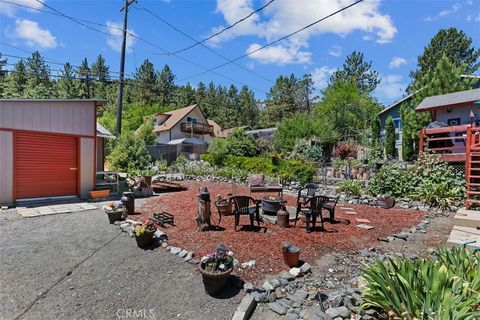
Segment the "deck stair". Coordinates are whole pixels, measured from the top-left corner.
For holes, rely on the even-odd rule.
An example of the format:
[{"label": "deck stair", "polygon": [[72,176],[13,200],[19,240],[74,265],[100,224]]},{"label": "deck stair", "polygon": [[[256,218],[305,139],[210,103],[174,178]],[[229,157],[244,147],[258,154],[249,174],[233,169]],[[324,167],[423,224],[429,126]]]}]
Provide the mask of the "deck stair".
[{"label": "deck stair", "polygon": [[478,206],[480,203],[480,128],[474,126],[467,128],[466,141],[466,154],[465,173],[467,193],[466,194],[466,209],[469,209],[473,206]]},{"label": "deck stair", "polygon": [[447,243],[451,246],[462,245],[466,244],[469,248],[480,248],[480,230],[471,227],[459,226],[455,225],[452,230],[448,239]]}]

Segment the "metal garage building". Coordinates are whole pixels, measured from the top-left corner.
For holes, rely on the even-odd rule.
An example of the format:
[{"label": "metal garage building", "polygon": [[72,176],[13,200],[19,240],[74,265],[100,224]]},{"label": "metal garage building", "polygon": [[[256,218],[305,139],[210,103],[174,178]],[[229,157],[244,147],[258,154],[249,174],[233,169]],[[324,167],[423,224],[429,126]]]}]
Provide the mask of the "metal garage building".
[{"label": "metal garage building", "polygon": [[86,197],[95,187],[96,171],[96,147],[97,141],[96,114],[96,108],[105,102],[101,100],[36,99],[35,99],[0,99],[0,204],[6,204],[15,202],[19,200],[49,197],[68,196]]}]

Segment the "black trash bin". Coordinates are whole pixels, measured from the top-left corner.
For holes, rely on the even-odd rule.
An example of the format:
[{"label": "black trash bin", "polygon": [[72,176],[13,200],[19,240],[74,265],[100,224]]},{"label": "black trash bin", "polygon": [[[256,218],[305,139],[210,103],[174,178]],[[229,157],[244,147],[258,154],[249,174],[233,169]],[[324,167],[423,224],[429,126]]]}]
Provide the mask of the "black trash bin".
[{"label": "black trash bin", "polygon": [[121,201],[126,208],[127,210],[127,214],[129,215],[131,215],[135,214],[135,200],[134,193],[132,192],[123,192]]}]

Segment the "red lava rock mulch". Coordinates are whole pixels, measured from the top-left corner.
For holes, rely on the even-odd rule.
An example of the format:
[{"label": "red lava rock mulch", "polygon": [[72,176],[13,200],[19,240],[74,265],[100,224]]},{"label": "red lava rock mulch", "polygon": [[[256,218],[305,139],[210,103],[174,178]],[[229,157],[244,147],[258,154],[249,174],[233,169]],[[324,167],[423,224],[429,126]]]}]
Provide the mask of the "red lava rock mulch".
[{"label": "red lava rock mulch", "polygon": [[[336,224],[325,223],[325,231],[316,231],[307,234],[304,223],[300,220],[295,227],[283,228],[270,224],[260,224],[267,229],[262,228],[260,232],[252,232],[248,230],[249,222],[248,216],[242,216],[240,223],[246,225],[245,229],[238,228],[234,231],[234,216],[223,217],[220,226],[226,230],[218,231],[198,232],[195,219],[197,207],[197,195],[200,187],[207,187],[210,193],[212,201],[212,214],[217,218],[217,212],[213,202],[218,193],[225,197],[230,193],[237,195],[249,195],[248,187],[244,185],[233,185],[225,183],[188,181],[182,183],[189,188],[185,191],[170,193],[146,200],[138,210],[141,214],[136,220],[144,220],[156,213],[163,211],[173,214],[175,218],[175,226],[167,226],[161,229],[168,234],[170,245],[181,247],[194,252],[197,258],[214,251],[215,245],[220,242],[228,246],[234,253],[236,258],[241,262],[256,260],[255,266],[245,271],[241,276],[246,279],[253,281],[261,279],[268,273],[279,272],[287,268],[283,261],[281,250],[281,243],[288,240],[301,248],[301,259],[312,263],[322,255],[329,252],[337,252],[356,251],[371,246],[376,243],[378,237],[385,237],[398,232],[402,229],[416,225],[423,218],[423,213],[419,211],[392,209],[384,209],[362,205],[345,204],[339,203],[335,211],[335,219],[340,222]],[[370,220],[370,225],[376,228],[371,231],[356,227],[356,218]],[[359,215],[347,215],[345,210],[338,207],[351,207]],[[296,198],[291,196],[285,196],[288,205],[295,206]],[[254,199],[261,199],[262,194],[253,194]]]}]

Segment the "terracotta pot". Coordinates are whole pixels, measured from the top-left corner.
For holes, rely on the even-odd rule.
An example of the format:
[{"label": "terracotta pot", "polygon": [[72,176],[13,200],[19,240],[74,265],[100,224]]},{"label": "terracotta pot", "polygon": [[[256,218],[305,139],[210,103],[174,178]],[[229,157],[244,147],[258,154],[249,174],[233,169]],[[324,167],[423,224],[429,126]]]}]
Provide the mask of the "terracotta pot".
[{"label": "terracotta pot", "polygon": [[366,171],[363,175],[363,180],[368,180],[369,178],[369,173],[367,172]]},{"label": "terracotta pot", "polygon": [[284,261],[287,266],[291,268],[298,266],[299,262],[299,256],[300,252],[297,252],[293,253],[282,251],[283,255]]}]

